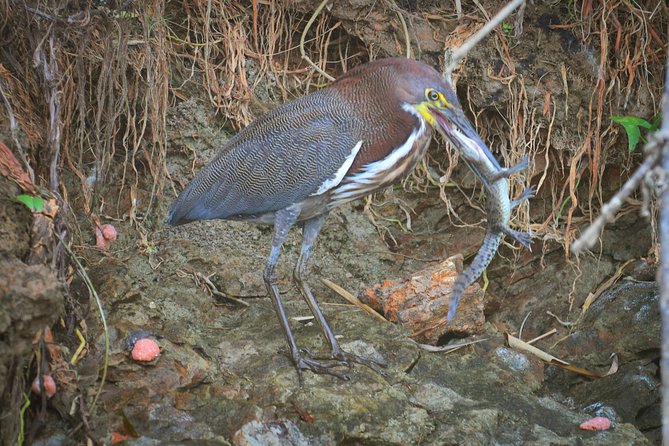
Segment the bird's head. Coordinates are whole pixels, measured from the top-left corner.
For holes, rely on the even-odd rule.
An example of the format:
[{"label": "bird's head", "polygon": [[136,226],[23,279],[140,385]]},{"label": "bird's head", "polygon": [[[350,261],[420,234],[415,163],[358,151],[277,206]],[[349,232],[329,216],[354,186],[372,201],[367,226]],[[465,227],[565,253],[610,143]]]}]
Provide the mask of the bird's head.
[{"label": "bird's head", "polygon": [[425,64],[408,59],[392,59],[397,62],[396,78],[394,83],[400,102],[405,110],[423,117],[433,128],[439,132],[462,154],[464,159],[488,187],[488,181],[476,167],[484,163],[490,170],[496,170],[501,168],[498,162],[466,117],[458,100],[453,86],[437,71]]}]

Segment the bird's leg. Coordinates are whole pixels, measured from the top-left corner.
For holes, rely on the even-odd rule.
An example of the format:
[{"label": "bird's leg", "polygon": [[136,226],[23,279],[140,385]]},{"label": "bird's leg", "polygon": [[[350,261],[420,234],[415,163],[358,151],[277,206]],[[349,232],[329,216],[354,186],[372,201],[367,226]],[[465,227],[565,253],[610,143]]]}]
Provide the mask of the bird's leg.
[{"label": "bird's leg", "polygon": [[353,362],[365,365],[371,368],[382,375],[384,374],[380,367],[382,365],[370,359],[363,358],[353,354],[343,351],[340,347],[337,340],[325,318],[309,286],[305,281],[308,261],[313,249],[313,245],[319,233],[327,214],[323,214],[308,220],[304,223],[302,244],[300,254],[294,270],[294,279],[303,296],[319,325],[324,336],[330,345],[331,351],[329,356],[319,356],[309,355],[314,359],[326,359],[338,361],[339,364],[344,364],[348,365]]},{"label": "bird's leg", "polygon": [[302,356],[297,346],[282,303],[274,270],[280,254],[281,247],[290,229],[295,223],[299,214],[299,209],[293,208],[288,208],[275,212],[274,231],[272,242],[272,247],[263,274],[263,278],[269,295],[289,346],[291,358],[296,366],[300,382],[302,382],[302,370],[310,370],[316,373],[320,373],[329,374],[344,379],[349,379],[347,375],[340,373],[329,368],[345,364],[342,362],[332,362],[324,363]]}]

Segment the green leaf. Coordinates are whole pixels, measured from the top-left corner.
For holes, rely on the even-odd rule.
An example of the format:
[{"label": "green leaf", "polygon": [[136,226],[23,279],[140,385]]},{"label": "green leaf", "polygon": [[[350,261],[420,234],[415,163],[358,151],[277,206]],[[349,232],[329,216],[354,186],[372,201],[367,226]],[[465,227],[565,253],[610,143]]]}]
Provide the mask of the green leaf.
[{"label": "green leaf", "polygon": [[639,141],[640,137],[640,130],[638,126],[624,126],[628,137],[629,151],[632,152],[634,151]]},{"label": "green leaf", "polygon": [[644,119],[634,116],[624,116],[612,115],[611,120],[623,126],[627,134],[628,139],[629,151],[633,152],[637,145],[641,136],[640,131],[640,127],[647,129],[652,129],[652,124]]},{"label": "green leaf", "polygon": [[16,199],[30,209],[31,212],[36,213],[34,212],[40,213],[43,211],[44,205],[44,201],[42,197],[29,195],[25,194],[17,195]]},{"label": "green leaf", "polygon": [[642,127],[648,129],[652,127],[651,123],[644,119],[636,116],[626,116],[612,115],[611,120],[624,126],[633,126]]},{"label": "green leaf", "polygon": [[653,131],[657,131],[660,127],[662,120],[662,115],[663,114],[659,113],[652,118],[650,122],[652,127],[648,130]]}]

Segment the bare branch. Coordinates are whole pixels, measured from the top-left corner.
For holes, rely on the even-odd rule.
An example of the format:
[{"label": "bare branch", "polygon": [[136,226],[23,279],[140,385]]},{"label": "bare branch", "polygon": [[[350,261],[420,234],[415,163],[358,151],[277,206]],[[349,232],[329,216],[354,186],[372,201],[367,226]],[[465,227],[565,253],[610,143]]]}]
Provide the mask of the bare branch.
[{"label": "bare branch", "polygon": [[471,37],[452,53],[447,50],[446,59],[446,66],[445,75],[447,79],[450,79],[454,70],[469,51],[486,36],[518,7],[526,0],[513,0],[503,8],[488,22]]},{"label": "bare branch", "polygon": [[667,66],[665,70],[665,88],[663,104],[663,119],[659,137],[664,143],[662,151],[663,188],[661,197],[660,224],[660,266],[658,271],[661,294],[660,303],[660,308],[662,320],[662,360],[661,364],[662,380],[662,430],[663,444],[669,444],[669,187],[667,183],[667,177],[669,173],[669,53],[667,53]]},{"label": "bare branch", "polygon": [[576,256],[585,250],[593,247],[599,238],[600,232],[606,224],[614,221],[616,214],[625,201],[638,187],[646,175],[651,172],[654,166],[659,162],[660,150],[650,151],[649,149],[646,159],[613,197],[600,209],[600,214],[597,218],[589,227],[584,230],[580,236],[572,245],[572,251]]}]

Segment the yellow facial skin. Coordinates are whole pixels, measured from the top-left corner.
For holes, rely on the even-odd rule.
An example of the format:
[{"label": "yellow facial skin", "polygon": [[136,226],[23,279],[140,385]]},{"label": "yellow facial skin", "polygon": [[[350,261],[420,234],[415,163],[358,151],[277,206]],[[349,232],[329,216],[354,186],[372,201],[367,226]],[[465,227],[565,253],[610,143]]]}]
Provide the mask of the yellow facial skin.
[{"label": "yellow facial skin", "polygon": [[443,94],[438,90],[431,88],[427,88],[425,92],[426,100],[420,103],[416,106],[416,109],[432,127],[435,127],[437,123],[430,110],[430,107],[434,108],[443,109],[450,108],[450,105]]}]

